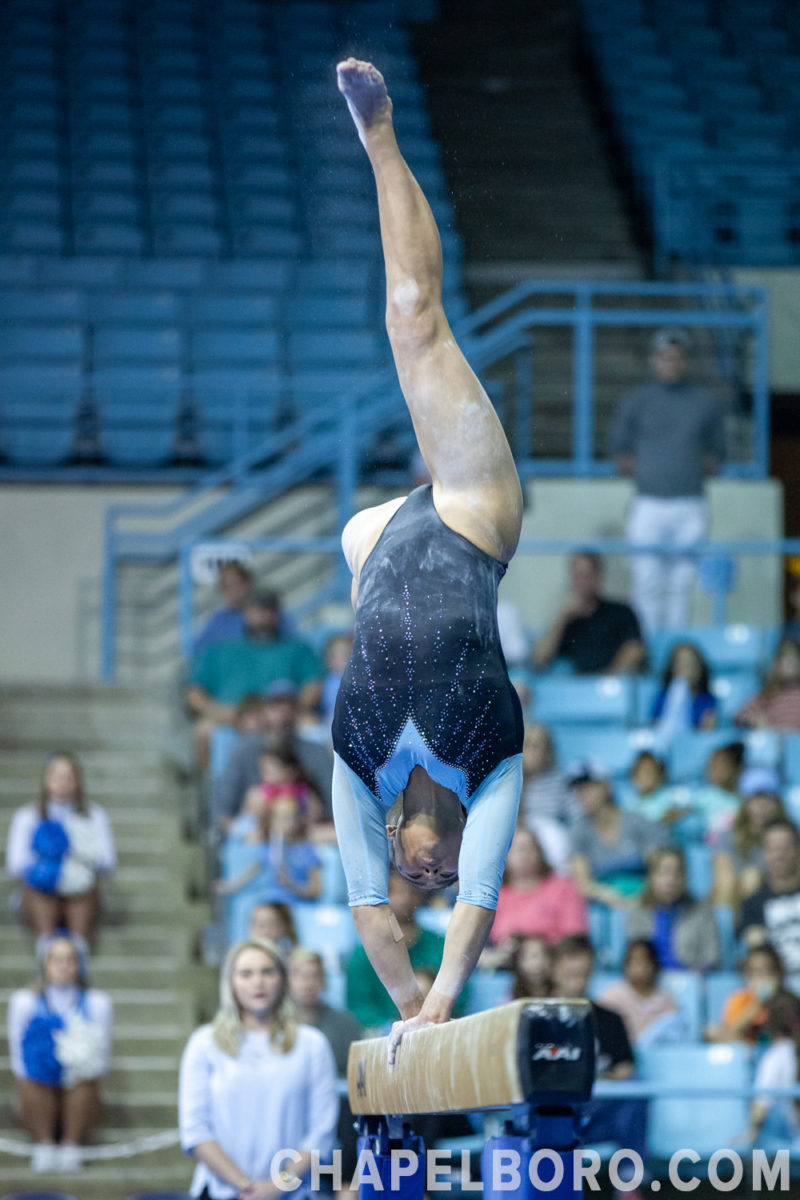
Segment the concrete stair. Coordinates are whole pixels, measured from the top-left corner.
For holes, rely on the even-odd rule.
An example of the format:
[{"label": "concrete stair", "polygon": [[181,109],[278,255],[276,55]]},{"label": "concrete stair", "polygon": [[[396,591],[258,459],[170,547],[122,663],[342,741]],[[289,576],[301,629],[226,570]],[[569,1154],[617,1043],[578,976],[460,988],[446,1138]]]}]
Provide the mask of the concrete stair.
[{"label": "concrete stair", "polygon": [[[203,889],[204,867],[201,847],[184,839],[188,807],[184,789],[165,765],[160,747],[170,711],[157,689],[76,687],[0,689],[0,832],[5,839],[13,811],[37,797],[44,753],[60,748],[75,750],[83,765],[87,797],[108,809],[115,836],[120,866],[102,888],[102,916],[91,958],[91,983],[111,993],[115,1015],[112,1067],[104,1085],[105,1120],[92,1145],[107,1146],[176,1129],[178,1062],[188,1034],[213,1011],[216,973],[196,964],[194,953],[198,931],[208,916],[206,903],[195,898]],[[85,1200],[120,1200],[140,1190],[187,1188],[193,1167],[176,1145],[133,1155],[86,1162],[79,1176],[32,1176],[26,1157],[0,1156],[0,1194],[40,1186],[61,1187]],[[3,964],[0,1005],[5,1010],[11,992],[34,978],[33,939],[13,918],[13,882],[0,880],[0,954]],[[0,1098],[0,1133],[27,1143],[16,1121],[9,1087]],[[7,1051],[0,1058],[0,1070],[10,1079]]]}]

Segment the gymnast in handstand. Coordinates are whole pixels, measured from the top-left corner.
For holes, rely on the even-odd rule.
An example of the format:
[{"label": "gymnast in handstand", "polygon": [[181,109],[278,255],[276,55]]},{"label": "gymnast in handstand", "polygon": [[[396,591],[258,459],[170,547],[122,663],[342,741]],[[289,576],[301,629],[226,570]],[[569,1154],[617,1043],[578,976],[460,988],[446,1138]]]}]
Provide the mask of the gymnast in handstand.
[{"label": "gymnast in handstand", "polygon": [[[405,1030],[449,1020],[457,997],[474,968],[491,926],[506,855],[516,822],[521,783],[522,713],[500,646],[496,616],[497,588],[520,537],[522,493],[509,445],[491,403],[454,340],[443,311],[441,247],[433,215],[395,140],[390,100],[381,73],[370,64],[350,59],[338,65],[338,81],[375,174],[387,286],[386,322],[399,380],[432,485],[356,514],[344,529],[341,544],[353,576],[354,648],[337,699],[333,721],[334,767],[334,818],[357,930],[374,968],[396,1004],[401,1018],[392,1032],[392,1054]],[[401,934],[386,902],[390,857],[401,874],[420,888],[442,888],[459,881],[458,899],[447,931],[443,960],[433,988],[423,1002]],[[400,816],[387,827],[387,812],[399,800]]]}]

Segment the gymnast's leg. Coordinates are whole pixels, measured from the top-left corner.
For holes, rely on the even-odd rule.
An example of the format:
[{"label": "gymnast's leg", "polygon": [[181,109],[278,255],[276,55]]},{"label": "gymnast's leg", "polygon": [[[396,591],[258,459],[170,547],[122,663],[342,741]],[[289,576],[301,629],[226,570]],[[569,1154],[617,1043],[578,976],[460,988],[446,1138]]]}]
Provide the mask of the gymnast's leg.
[{"label": "gymnast's leg", "polygon": [[338,82],[371,162],[376,181],[387,284],[387,328],[402,390],[409,409],[420,449],[432,477],[434,502],[444,521],[493,556],[507,562],[517,546],[521,518],[521,490],[511,451],[492,405],[453,338],[442,307],[442,259],[438,232],[429,205],[398,148],[392,122],[392,104],[380,73],[370,64],[350,59],[338,66]]}]

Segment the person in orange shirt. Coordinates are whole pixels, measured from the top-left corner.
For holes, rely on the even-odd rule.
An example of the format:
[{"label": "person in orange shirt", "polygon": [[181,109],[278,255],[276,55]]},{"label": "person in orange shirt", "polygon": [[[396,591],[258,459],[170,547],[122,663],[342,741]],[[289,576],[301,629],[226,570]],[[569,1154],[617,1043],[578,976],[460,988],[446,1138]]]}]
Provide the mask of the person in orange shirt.
[{"label": "person in orange shirt", "polygon": [[767,1018],[767,1006],[770,1000],[780,992],[786,991],[784,983],[784,971],[782,961],[776,950],[769,943],[749,948],[744,961],[743,970],[746,986],[731,993],[726,1000],[719,1025],[707,1027],[705,1034],[707,1040],[720,1042],[743,1041],[750,1043],[756,1042]]}]

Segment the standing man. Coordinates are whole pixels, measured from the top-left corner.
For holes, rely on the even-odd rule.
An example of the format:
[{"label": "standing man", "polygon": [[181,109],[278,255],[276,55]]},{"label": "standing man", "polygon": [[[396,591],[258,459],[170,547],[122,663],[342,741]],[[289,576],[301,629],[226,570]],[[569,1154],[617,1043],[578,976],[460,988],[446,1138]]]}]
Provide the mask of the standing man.
[{"label": "standing man", "polygon": [[686,329],[671,327],[658,330],[652,338],[650,360],[652,379],[623,397],[613,421],[609,449],[621,472],[634,478],[636,493],[628,523],[628,537],[634,546],[659,544],[676,553],[663,556],[634,554],[632,568],[634,604],[647,634],[661,628],[678,628],[688,624],[691,589],[695,572],[690,549],[706,536],[708,524],[707,502],[704,496],[704,478],[716,473],[725,456],[723,414],[709,390],[692,383],[688,376],[691,341]]}]

